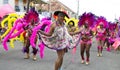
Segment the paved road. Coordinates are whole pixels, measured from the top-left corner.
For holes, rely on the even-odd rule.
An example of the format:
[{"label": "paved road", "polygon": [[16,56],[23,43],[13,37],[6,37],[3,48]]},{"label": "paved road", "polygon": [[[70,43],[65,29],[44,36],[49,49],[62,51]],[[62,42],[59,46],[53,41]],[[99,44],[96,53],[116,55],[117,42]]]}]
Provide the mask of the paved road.
[{"label": "paved road", "polygon": [[[31,58],[27,60],[28,59],[22,59],[24,58],[24,54],[21,51],[22,45],[23,44],[19,42],[15,42],[15,47],[14,49],[10,48],[9,47],[9,51],[5,52],[1,44],[0,47],[0,70],[54,70],[54,62],[56,58],[56,54],[55,51],[51,50],[47,48],[45,48],[45,55],[44,59],[40,59],[39,57],[39,53],[37,56],[38,60],[37,61],[33,61],[32,58]],[[120,70],[120,51],[116,52],[115,51],[107,52],[105,49],[103,52],[103,57],[98,57],[96,56],[97,52],[96,48],[96,44],[95,41],[93,45],[92,46],[91,51],[90,64],[88,65],[82,64],[81,65],[80,60],[81,62],[79,52],[79,47],[77,47],[77,51],[75,55],[74,56],[71,54],[71,50],[69,50],[69,52],[65,54],[63,66],[62,65],[63,70]],[[74,61],[72,61],[72,58],[74,58]]]}]

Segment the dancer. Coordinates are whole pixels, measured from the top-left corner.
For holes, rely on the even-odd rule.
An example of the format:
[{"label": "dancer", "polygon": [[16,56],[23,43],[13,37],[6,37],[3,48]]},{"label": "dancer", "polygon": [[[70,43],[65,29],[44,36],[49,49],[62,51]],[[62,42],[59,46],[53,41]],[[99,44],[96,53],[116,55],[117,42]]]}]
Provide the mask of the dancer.
[{"label": "dancer", "polygon": [[111,47],[115,41],[116,37],[117,29],[117,24],[109,22],[109,28],[107,28],[107,35],[106,40],[107,46],[106,50],[110,52],[111,51]]},{"label": "dancer", "polygon": [[86,52],[86,64],[88,65],[90,61],[89,62],[90,52],[90,48],[92,44],[93,33],[92,28],[93,27],[94,27],[95,18],[94,14],[90,13],[85,13],[87,12],[83,13],[83,14],[79,19],[79,27],[80,27],[78,31],[70,33],[73,35],[76,34],[81,34],[80,47],[80,53],[82,61],[81,62],[83,65],[85,63],[84,54],[85,50]]},{"label": "dancer", "polygon": [[[32,33],[32,29],[34,28],[36,23],[35,22],[33,19],[30,23],[30,25],[29,25],[25,28],[24,39],[24,44],[25,48],[24,46],[24,51],[26,54],[26,55],[25,59],[29,59],[30,57],[29,51],[30,43],[30,37]],[[37,49],[34,47],[32,47],[33,51],[32,54],[33,52],[33,60],[35,61],[36,60],[36,56],[38,49]],[[35,39],[35,43],[37,43],[37,36]]]},{"label": "dancer", "polygon": [[114,44],[113,42],[112,47],[115,49],[113,50],[117,50],[116,51],[120,49],[120,25],[118,23],[120,22],[116,22],[117,27],[115,28],[116,38],[114,40]]},{"label": "dancer", "polygon": [[[62,66],[63,60],[64,55],[68,49],[69,48],[73,48],[71,47],[76,45],[77,42],[78,44],[79,40],[75,42],[73,41],[71,40],[73,40],[71,36],[69,34],[65,25],[64,19],[65,15],[67,18],[68,16],[65,12],[59,11],[55,11],[54,14],[54,16],[58,17],[57,18],[55,22],[53,22],[50,28],[50,32],[48,33],[46,33],[41,30],[39,30],[39,32],[41,36],[41,38],[43,42],[48,48],[56,50],[57,54],[57,56],[58,56],[56,61],[55,62],[55,69],[53,70],[60,70],[61,66]],[[71,44],[75,44],[75,45],[70,46]],[[78,39],[80,38],[75,38]]]},{"label": "dancer", "polygon": [[85,63],[84,53],[86,50],[86,64],[89,64],[90,60],[89,61],[90,55],[90,47],[91,49],[93,35],[92,28],[94,24],[95,19],[94,14],[90,13],[85,13],[80,17],[79,22],[79,24],[83,25],[81,27],[80,33],[81,31],[81,35],[80,48],[80,53],[82,61],[81,62],[82,64]]},{"label": "dancer", "polygon": [[97,56],[102,56],[102,52],[104,44],[106,37],[107,33],[106,35],[106,27],[108,26],[107,23],[106,19],[103,17],[98,17],[97,22],[97,26],[100,26],[98,27],[97,28],[96,38],[98,45],[97,50],[98,48],[98,52]]},{"label": "dancer", "polygon": [[86,22],[85,23],[83,29],[82,31],[81,29],[81,39],[80,43],[81,45],[80,46],[81,50],[80,48],[81,53],[80,51],[81,55],[82,60],[81,63],[84,63],[84,59],[85,61],[84,57],[84,53],[86,50],[86,64],[89,64],[90,50],[90,48],[92,44],[92,35],[93,35],[91,30],[88,25],[90,23]]}]

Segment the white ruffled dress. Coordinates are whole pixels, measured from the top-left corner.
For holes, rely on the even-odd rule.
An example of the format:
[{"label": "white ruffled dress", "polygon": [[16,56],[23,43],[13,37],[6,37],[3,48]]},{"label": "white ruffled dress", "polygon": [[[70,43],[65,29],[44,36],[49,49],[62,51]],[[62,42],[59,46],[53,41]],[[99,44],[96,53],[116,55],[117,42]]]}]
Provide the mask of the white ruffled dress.
[{"label": "white ruffled dress", "polygon": [[67,29],[65,25],[63,26],[56,26],[54,31],[53,35],[49,37],[44,35],[40,34],[41,39],[45,45],[47,47],[51,49],[58,50],[60,50],[66,48],[73,48],[77,46],[79,44],[80,40],[80,34],[75,34],[77,35],[72,36],[69,34]]}]

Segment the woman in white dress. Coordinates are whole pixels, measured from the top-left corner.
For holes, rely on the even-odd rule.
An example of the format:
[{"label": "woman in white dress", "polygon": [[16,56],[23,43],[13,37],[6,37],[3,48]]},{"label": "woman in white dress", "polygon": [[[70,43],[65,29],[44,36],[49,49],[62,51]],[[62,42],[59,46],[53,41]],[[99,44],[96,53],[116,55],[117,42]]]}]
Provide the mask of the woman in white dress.
[{"label": "woman in white dress", "polygon": [[68,48],[74,48],[71,46],[74,46],[78,44],[79,39],[78,36],[75,40],[75,36],[73,40],[73,38],[68,32],[64,22],[64,18],[65,16],[68,17],[68,15],[64,12],[60,11],[56,11],[54,14],[56,17],[57,15],[57,18],[55,22],[53,22],[50,28],[50,32],[48,33],[46,33],[41,30],[39,30],[40,35],[41,39],[43,42],[48,48],[56,50],[57,54],[57,56],[58,56],[56,61],[55,62],[55,70],[60,70],[61,66],[62,66],[64,54],[65,54]]}]

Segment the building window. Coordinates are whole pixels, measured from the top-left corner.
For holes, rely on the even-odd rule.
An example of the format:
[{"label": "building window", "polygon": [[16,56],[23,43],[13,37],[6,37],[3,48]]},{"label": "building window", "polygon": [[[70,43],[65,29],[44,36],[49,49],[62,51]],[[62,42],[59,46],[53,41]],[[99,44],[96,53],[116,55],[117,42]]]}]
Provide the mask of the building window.
[{"label": "building window", "polygon": [[15,10],[16,12],[20,12],[20,10],[19,6],[15,6]]},{"label": "building window", "polygon": [[3,4],[8,4],[8,0],[3,0]]}]

